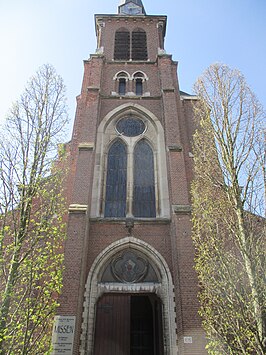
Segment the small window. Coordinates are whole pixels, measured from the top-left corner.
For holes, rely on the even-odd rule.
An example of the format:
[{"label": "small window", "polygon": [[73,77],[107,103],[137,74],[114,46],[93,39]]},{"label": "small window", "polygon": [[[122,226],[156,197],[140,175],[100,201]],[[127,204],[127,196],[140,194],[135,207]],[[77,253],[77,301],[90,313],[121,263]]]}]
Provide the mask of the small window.
[{"label": "small window", "polygon": [[146,33],[145,31],[141,29],[138,29],[132,32],[132,55],[131,53],[132,60],[147,60],[148,56],[147,55],[147,38]]},{"label": "small window", "polygon": [[138,96],[142,96],[143,94],[143,84],[147,78],[146,79],[146,75],[142,72],[135,72],[133,76],[135,88],[135,94]]},{"label": "small window", "polygon": [[122,72],[118,72],[114,77],[115,83],[115,92],[118,92],[119,96],[126,95],[127,89],[127,84],[129,79],[129,75],[127,72],[121,71]]},{"label": "small window", "polygon": [[120,78],[119,81],[119,85],[118,89],[119,95],[125,95],[126,93],[126,79],[124,78]]},{"label": "small window", "polygon": [[136,79],[136,95],[141,96],[143,95],[143,84],[142,79]]},{"label": "small window", "polygon": [[125,29],[126,30],[123,29],[119,30],[118,30],[115,35],[115,40],[114,59],[117,60],[129,60],[130,58],[130,32]]}]

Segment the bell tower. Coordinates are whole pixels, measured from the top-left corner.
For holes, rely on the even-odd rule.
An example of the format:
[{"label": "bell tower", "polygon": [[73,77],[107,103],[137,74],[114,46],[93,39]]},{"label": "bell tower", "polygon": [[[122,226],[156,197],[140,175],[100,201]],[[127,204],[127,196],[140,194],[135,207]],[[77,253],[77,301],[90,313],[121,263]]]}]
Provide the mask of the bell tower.
[{"label": "bell tower", "polygon": [[147,15],[141,0],[125,0],[119,5],[117,14],[95,15],[97,49],[84,64],[84,74],[81,91],[77,99],[77,108],[72,138],[68,146],[68,179],[66,191],[69,205],[68,218],[68,235],[65,245],[65,266],[58,318],[64,322],[67,316],[75,326],[69,355],[132,355],[136,354],[159,355],[206,355],[204,334],[198,314],[198,283],[194,268],[194,250],[191,238],[191,223],[190,184],[193,178],[191,144],[193,129],[193,104],[196,98],[180,91],[177,74],[177,64],[164,48],[167,19],[165,15]]}]

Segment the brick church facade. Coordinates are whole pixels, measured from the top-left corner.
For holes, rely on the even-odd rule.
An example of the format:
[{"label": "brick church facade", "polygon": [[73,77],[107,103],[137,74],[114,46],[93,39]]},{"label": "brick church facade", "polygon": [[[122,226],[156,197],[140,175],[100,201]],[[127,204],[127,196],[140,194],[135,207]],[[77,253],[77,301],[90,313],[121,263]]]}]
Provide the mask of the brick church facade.
[{"label": "brick church facade", "polygon": [[97,42],[97,52],[84,62],[84,75],[81,92],[77,99],[77,107],[72,139],[69,145],[69,162],[67,191],[69,204],[68,223],[68,235],[65,246],[65,268],[58,316],[75,316],[75,331],[72,354],[77,355],[206,355],[204,334],[198,314],[198,283],[194,268],[194,250],[191,237],[191,206],[189,189],[193,174],[193,164],[191,143],[193,131],[193,103],[196,98],[180,91],[177,75],[177,64],[164,49],[167,16],[147,15],[141,0],[122,1],[117,14],[95,15]]}]

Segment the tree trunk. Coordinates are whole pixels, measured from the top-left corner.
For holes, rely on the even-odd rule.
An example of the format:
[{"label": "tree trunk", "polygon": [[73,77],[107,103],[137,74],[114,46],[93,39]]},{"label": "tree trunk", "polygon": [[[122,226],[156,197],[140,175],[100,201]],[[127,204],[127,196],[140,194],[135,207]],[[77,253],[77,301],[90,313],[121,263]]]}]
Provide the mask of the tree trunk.
[{"label": "tree trunk", "polygon": [[12,259],[8,278],[3,297],[3,299],[0,310],[0,320],[1,318],[0,325],[0,355],[5,355],[4,344],[5,340],[4,337],[4,333],[6,329],[8,314],[9,314],[10,304],[14,287],[18,273],[19,262],[19,258],[21,247],[22,246],[17,246]]}]

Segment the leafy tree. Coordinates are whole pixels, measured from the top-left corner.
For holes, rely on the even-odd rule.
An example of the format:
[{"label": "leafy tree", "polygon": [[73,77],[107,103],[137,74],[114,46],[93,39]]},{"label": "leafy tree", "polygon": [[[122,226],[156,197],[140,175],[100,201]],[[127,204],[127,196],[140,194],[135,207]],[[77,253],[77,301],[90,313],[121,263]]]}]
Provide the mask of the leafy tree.
[{"label": "leafy tree", "polygon": [[200,311],[209,342],[208,347],[209,354],[266,354],[266,290],[265,269],[266,263],[265,220],[262,216],[265,211],[265,124],[265,117],[262,107],[246,83],[242,74],[222,64],[215,64],[210,66],[194,85],[199,99],[195,107],[196,129],[194,140],[195,179],[192,188],[193,210],[193,238],[196,248],[196,266],[201,287],[200,297],[201,307]]},{"label": "leafy tree", "polygon": [[58,143],[67,121],[65,97],[65,87],[61,77],[57,75],[54,68],[49,65],[43,65],[28,83],[25,91],[17,102],[11,109],[1,133],[0,150],[0,354],[44,354],[49,347],[50,338],[49,329],[57,303],[57,297],[61,287],[62,267],[63,256],[62,249],[65,232],[62,218],[64,211],[64,203],[61,192],[63,174],[55,169],[51,170],[52,164],[55,159]]}]

